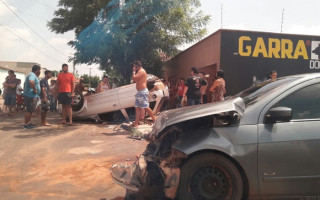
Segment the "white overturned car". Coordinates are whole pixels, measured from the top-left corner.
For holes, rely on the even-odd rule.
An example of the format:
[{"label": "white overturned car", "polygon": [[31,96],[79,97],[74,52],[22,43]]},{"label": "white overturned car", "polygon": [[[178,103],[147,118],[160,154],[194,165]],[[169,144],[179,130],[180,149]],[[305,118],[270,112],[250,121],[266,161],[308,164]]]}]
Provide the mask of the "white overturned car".
[{"label": "white overturned car", "polygon": [[[113,89],[107,91],[86,96],[84,96],[79,92],[75,92],[75,96],[72,103],[73,114],[73,118],[77,118],[81,119],[88,118],[99,120],[99,114],[103,114],[120,110],[124,117],[129,121],[129,117],[126,111],[126,109],[134,107],[135,101],[135,95],[137,92],[135,83],[127,85]],[[148,75],[148,88],[150,92],[149,95],[150,108],[151,108],[154,114],[160,112],[162,106],[165,104],[169,97],[169,93],[167,87],[164,87],[157,89],[156,84],[162,84],[161,80],[157,77],[153,75]]]}]

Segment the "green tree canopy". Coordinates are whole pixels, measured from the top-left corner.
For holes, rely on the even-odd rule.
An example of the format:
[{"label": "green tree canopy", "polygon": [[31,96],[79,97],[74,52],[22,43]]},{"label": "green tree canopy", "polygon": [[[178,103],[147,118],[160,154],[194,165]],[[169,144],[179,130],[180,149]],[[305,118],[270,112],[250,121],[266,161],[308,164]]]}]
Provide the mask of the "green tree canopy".
[{"label": "green tree canopy", "polygon": [[91,24],[101,9],[105,7],[111,0],[95,0],[91,1],[85,0],[60,0],[58,5],[60,8],[54,12],[55,17],[48,23],[50,30],[56,33],[64,33],[68,31],[74,30],[74,31],[77,36],[80,32]]},{"label": "green tree canopy", "polygon": [[[209,17],[204,15],[197,9],[200,5],[200,0],[126,0],[125,4],[120,5],[118,0],[103,1],[108,4],[98,12],[98,6],[94,7],[97,14],[92,21],[92,14],[87,19],[84,12],[80,7],[81,12],[74,9],[79,6],[75,4],[67,4],[70,0],[60,0],[60,5],[64,5],[64,9],[61,8],[59,13],[54,14],[60,18],[55,18],[49,23],[50,29],[59,32],[74,29],[76,33],[76,39],[69,43],[76,49],[75,58],[75,63],[85,63],[90,64],[95,63],[100,64],[101,68],[107,71],[111,68],[117,71],[124,79],[129,80],[131,75],[132,68],[131,63],[135,60],[141,60],[145,69],[150,73],[160,76],[162,75],[161,69],[165,61],[179,52],[178,46],[187,43],[199,40],[205,35],[206,31],[205,26],[209,21]],[[65,27],[57,23],[53,25],[57,19],[64,19],[70,22],[64,22]],[[88,6],[93,4],[88,2],[86,3],[82,0],[77,0]],[[85,18],[79,26],[75,26],[81,18]],[[73,13],[77,13],[76,20],[71,20]],[[88,26],[90,19],[92,23]],[[69,14],[61,15],[65,12]],[[69,16],[68,18],[62,16]]]},{"label": "green tree canopy", "polygon": [[83,83],[86,85],[89,85],[90,82],[91,88],[97,88],[98,85],[101,80],[99,76],[90,76],[86,74],[85,74],[80,77],[83,79]]}]

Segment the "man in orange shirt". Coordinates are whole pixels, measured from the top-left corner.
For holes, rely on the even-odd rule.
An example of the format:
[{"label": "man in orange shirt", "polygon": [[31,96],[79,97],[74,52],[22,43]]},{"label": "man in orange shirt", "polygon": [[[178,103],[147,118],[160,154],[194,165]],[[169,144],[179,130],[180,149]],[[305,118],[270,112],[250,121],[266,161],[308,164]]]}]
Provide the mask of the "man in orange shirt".
[{"label": "man in orange shirt", "polygon": [[[73,96],[74,98],[74,93],[75,87],[74,78],[73,74],[68,72],[68,65],[63,63],[62,68],[62,72],[58,74],[57,80],[58,96],[58,100],[62,105],[62,120],[61,124],[73,125],[72,124],[72,106],[71,108],[72,101]],[[67,115],[69,119],[69,123],[66,122],[66,119]]]}]

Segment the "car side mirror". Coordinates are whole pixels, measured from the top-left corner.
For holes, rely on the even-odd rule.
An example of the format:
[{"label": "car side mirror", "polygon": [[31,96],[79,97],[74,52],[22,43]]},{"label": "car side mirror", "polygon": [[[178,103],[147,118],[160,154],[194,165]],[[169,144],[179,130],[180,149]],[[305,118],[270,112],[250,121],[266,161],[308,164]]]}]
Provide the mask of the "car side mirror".
[{"label": "car side mirror", "polygon": [[283,107],[278,107],[270,109],[266,115],[265,122],[268,123],[285,122],[289,122],[292,118],[292,110],[291,108]]}]

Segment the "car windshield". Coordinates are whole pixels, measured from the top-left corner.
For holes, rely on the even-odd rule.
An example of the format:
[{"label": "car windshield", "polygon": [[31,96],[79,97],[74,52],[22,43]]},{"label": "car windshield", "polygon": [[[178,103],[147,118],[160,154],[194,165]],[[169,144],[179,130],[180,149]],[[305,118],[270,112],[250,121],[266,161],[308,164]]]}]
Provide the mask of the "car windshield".
[{"label": "car windshield", "polygon": [[268,80],[264,82],[255,85],[239,93],[232,97],[230,98],[235,98],[240,97],[243,99],[246,106],[247,107],[254,104],[260,100],[264,98],[270,94],[274,91],[279,89],[283,87],[289,83],[296,80],[300,77],[285,77],[283,78],[278,78],[276,81]]}]

